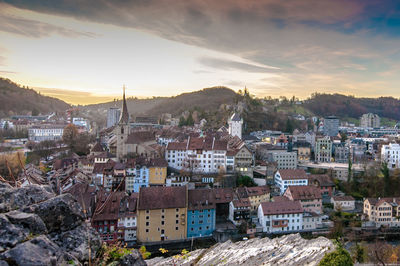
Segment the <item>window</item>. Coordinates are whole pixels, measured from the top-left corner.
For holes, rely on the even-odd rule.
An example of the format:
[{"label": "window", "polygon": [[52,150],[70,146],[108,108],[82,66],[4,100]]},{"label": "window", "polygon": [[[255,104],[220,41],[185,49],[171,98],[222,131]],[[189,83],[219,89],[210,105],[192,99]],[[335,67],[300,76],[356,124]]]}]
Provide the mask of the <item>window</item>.
[{"label": "window", "polygon": [[179,224],[179,220],[176,220],[176,224]]},{"label": "window", "polygon": [[177,232],[179,229],[179,227],[174,228],[176,229]]},{"label": "window", "polygon": [[164,229],[161,229],[161,234],[164,234]]},{"label": "window", "polygon": [[149,216],[146,216],[146,220],[149,220]]},{"label": "window", "polygon": [[150,232],[149,231],[149,229],[146,229],[146,233]]},{"label": "window", "polygon": [[177,207],[176,212],[179,212],[179,209]]},{"label": "window", "polygon": [[146,226],[149,226],[149,222],[146,222]]},{"label": "window", "polygon": [[161,221],[161,225],[164,225],[164,221]]},{"label": "window", "polygon": [[149,210],[146,210],[147,215],[149,212]]}]

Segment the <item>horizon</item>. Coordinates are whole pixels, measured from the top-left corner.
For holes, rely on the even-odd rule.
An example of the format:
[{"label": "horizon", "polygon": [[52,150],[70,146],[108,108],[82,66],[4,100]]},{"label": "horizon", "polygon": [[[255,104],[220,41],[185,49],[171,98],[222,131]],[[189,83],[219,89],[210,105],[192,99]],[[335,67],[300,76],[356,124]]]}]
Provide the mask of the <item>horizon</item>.
[{"label": "horizon", "polygon": [[370,1],[308,1],[284,2],[272,0],[242,2],[234,0],[224,0],[218,3],[205,1],[177,1],[171,4],[164,1],[143,3],[128,1],[123,3],[106,1],[99,3],[67,1],[61,3],[19,0],[2,0],[0,4],[0,37],[3,41],[0,47],[0,75],[33,88],[45,95],[55,96],[73,104],[90,104],[120,98],[122,85],[126,83],[128,95],[139,97],[163,96],[168,97],[217,85],[228,87],[236,91],[247,86],[256,97],[296,96],[303,99],[315,92],[324,93],[336,93],[361,97],[400,97],[400,65],[399,16],[400,4],[389,1],[382,2]]}]

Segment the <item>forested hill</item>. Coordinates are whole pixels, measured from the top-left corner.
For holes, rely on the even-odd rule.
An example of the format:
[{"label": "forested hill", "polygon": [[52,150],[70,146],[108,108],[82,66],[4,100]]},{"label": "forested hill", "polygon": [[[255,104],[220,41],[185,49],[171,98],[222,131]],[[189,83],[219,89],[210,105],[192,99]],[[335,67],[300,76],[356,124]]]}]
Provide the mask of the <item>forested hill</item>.
[{"label": "forested hill", "polygon": [[48,114],[52,112],[62,112],[70,108],[70,105],[61,100],[54,98],[42,95],[31,89],[23,87],[9,80],[10,79],[0,78],[0,118],[7,117],[16,114],[31,114],[35,115],[42,114]]},{"label": "forested hill", "polygon": [[343,117],[360,118],[361,115],[367,113],[373,113],[377,114],[381,117],[389,118],[395,120],[400,120],[400,100],[392,97],[366,98],[359,98],[337,94],[323,94],[315,93],[309,99],[304,102],[303,107],[316,115],[320,116],[335,115],[339,117]]}]

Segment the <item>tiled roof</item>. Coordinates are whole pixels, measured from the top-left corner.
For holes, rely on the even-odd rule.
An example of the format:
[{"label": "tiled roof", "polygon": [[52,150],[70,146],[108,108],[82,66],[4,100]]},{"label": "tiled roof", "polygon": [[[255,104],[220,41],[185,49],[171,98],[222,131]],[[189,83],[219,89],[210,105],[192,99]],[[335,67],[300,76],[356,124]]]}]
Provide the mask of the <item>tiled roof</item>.
[{"label": "tiled roof", "polygon": [[100,143],[98,142],[96,142],[96,143],[93,147],[91,151],[92,152],[103,152],[104,150]]},{"label": "tiled roof", "polygon": [[99,211],[97,213],[96,210],[92,218],[93,221],[115,220],[117,220],[118,219],[120,203],[122,197],[124,197],[125,193],[126,192],[113,192],[110,197],[108,201],[107,202],[107,198],[110,193],[111,192],[101,192],[103,193],[98,193],[98,199],[99,199],[96,205],[96,209]]},{"label": "tiled roof", "polygon": [[309,200],[320,199],[322,198],[321,193],[321,191],[319,187],[312,186],[308,185],[310,186],[289,186],[288,189],[290,192],[294,200]]},{"label": "tiled roof", "polygon": [[251,207],[251,204],[248,198],[240,198],[232,201],[235,208],[242,207]]},{"label": "tiled roof", "polygon": [[355,199],[351,196],[335,196],[333,197],[334,201],[354,201]]},{"label": "tiled roof", "polygon": [[234,113],[231,117],[230,120],[233,121],[241,121],[241,118],[239,114],[238,113]]},{"label": "tiled roof", "polygon": [[335,184],[329,176],[325,174],[313,174],[308,176],[309,183],[312,183],[316,181],[318,182],[320,186],[335,186]]},{"label": "tiled roof", "polygon": [[215,197],[215,201],[217,204],[220,203],[228,203],[232,201],[234,196],[234,190],[231,188],[214,188],[213,191]]},{"label": "tiled roof", "polygon": [[307,179],[307,175],[305,171],[302,169],[280,169],[278,171],[282,179],[282,180],[299,179]]},{"label": "tiled roof", "polygon": [[141,210],[157,209],[178,208],[183,208],[187,206],[187,199],[186,194],[187,188],[185,185],[180,187],[146,187],[140,188],[139,195],[139,200],[138,209]]},{"label": "tiled roof", "polygon": [[140,144],[145,142],[154,141],[155,141],[155,136],[153,132],[149,131],[137,131],[129,134],[127,139],[126,142],[128,144]]},{"label": "tiled roof", "polygon": [[286,214],[291,214],[300,213],[304,212],[299,201],[279,201],[275,202],[262,202],[261,205],[263,212],[264,215],[269,215]]},{"label": "tiled roof", "polygon": [[186,140],[185,142],[171,142],[167,144],[167,150],[186,150],[187,144]]},{"label": "tiled roof", "polygon": [[214,209],[216,208],[214,196],[214,192],[213,194],[211,189],[195,189],[193,190],[188,190],[188,210],[195,210],[210,209]]}]

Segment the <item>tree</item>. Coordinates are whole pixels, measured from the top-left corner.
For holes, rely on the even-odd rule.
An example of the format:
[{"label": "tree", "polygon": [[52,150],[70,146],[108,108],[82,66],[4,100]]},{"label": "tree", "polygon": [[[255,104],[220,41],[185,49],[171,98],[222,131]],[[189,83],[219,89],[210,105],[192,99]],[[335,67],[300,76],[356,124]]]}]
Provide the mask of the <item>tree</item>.
[{"label": "tree", "polygon": [[75,125],[71,124],[68,124],[64,129],[62,138],[65,144],[72,150],[74,149],[75,143],[77,139],[78,133],[78,131]]},{"label": "tree", "polygon": [[387,163],[388,162],[383,162],[381,167],[381,171],[383,175],[384,186],[384,190],[383,193],[385,197],[390,196],[391,185],[390,178],[390,174],[389,169]]},{"label": "tree", "polygon": [[251,177],[247,176],[239,176],[237,180],[237,186],[242,187],[253,187],[258,185],[253,181],[253,179]]},{"label": "tree", "polygon": [[353,260],[354,262],[363,263],[367,261],[367,252],[366,248],[362,245],[358,243],[357,242],[353,249]]},{"label": "tree", "polygon": [[352,175],[352,161],[349,155],[348,164],[348,175],[347,182],[349,183],[351,181]]},{"label": "tree", "polygon": [[340,243],[337,243],[337,246],[335,251],[330,253],[325,254],[322,260],[320,261],[319,266],[348,266],[353,265],[353,262],[351,257],[349,253],[344,249]]}]

